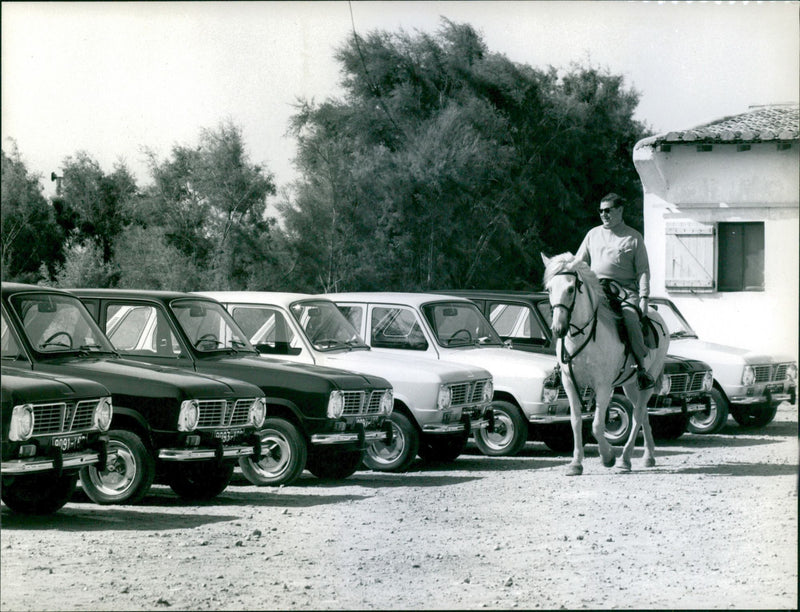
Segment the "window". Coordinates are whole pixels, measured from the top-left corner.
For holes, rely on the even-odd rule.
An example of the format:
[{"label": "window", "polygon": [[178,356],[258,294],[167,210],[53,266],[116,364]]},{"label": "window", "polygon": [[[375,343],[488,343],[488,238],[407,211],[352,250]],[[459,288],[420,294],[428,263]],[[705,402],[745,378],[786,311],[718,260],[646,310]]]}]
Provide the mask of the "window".
[{"label": "window", "polygon": [[548,344],[547,336],[531,307],[519,304],[505,303],[491,303],[489,310],[489,319],[495,329],[503,339],[513,339],[515,343],[526,344],[534,346],[544,346]]},{"label": "window", "polygon": [[371,346],[378,348],[387,348],[411,350],[427,350],[428,345],[418,321],[412,311],[398,307],[376,307],[372,310]]},{"label": "window", "polygon": [[665,288],[672,292],[710,292],[714,290],[714,227],[711,225],[696,223],[689,221],[673,221],[666,224],[665,257]]},{"label": "window", "polygon": [[299,355],[302,351],[302,344],[292,330],[291,326],[282,312],[276,308],[265,306],[253,306],[237,305],[237,306],[228,307],[234,319],[260,353],[274,355]]},{"label": "window", "polygon": [[764,291],[764,222],[751,222],[749,223],[718,223],[718,291]]}]

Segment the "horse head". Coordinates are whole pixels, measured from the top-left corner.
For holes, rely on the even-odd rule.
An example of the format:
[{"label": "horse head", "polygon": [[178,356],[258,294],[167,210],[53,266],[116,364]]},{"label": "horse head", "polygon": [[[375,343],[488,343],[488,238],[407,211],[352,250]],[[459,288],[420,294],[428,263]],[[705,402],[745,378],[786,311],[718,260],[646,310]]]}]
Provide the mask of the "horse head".
[{"label": "horse head", "polygon": [[542,252],[541,257],[545,266],[544,281],[544,286],[549,296],[549,300],[552,310],[552,316],[551,329],[555,337],[562,338],[567,334],[572,324],[572,317],[582,295],[589,299],[589,309],[596,310],[590,305],[598,303],[599,287],[596,277],[585,262],[574,257],[571,253],[567,252],[548,259]]}]

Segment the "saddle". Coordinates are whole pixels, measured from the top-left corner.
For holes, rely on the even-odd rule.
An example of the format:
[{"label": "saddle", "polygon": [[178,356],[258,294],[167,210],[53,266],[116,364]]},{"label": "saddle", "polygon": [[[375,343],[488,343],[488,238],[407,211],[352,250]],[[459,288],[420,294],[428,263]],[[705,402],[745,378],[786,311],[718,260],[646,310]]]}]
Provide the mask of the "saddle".
[{"label": "saddle", "polygon": [[602,286],[615,320],[620,338],[628,345],[628,333],[624,323],[622,312],[623,307],[630,308],[637,312],[645,346],[649,349],[656,349],[659,345],[658,334],[653,321],[645,314],[641,310],[635,300],[631,298],[631,293],[612,279],[599,279]]}]

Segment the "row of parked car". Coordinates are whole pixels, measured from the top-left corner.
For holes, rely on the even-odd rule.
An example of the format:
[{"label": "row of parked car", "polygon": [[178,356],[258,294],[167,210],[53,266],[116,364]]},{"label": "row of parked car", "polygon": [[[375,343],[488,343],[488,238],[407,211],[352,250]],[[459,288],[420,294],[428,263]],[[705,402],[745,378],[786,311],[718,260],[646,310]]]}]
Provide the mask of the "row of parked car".
[{"label": "row of parked car", "polygon": [[[276,486],[293,483],[305,469],[320,478],[344,479],[362,466],[379,471],[404,471],[419,456],[425,461],[452,461],[463,452],[470,436],[481,453],[494,456],[516,455],[529,440],[540,440],[555,451],[572,450],[568,400],[555,373],[555,343],[550,331],[550,307],[544,293],[459,291],[438,294],[356,293],[317,296],[267,292],[178,292],[96,289],[68,290],[2,283],[2,499],[14,512],[51,513],[66,504],[79,481],[88,498],[100,504],[140,502],[154,482],[165,483],[186,500],[212,499],[228,486],[236,464],[252,484]],[[742,426],[760,426],[770,422],[780,401],[796,402],[796,362],[700,342],[671,301],[655,299],[650,304],[662,314],[671,332],[670,356],[649,406],[655,435],[667,438],[718,431],[731,414]],[[626,440],[631,424],[631,406],[622,394],[613,395],[605,435],[614,445]],[[586,388],[586,426],[593,416],[592,392]]]}]

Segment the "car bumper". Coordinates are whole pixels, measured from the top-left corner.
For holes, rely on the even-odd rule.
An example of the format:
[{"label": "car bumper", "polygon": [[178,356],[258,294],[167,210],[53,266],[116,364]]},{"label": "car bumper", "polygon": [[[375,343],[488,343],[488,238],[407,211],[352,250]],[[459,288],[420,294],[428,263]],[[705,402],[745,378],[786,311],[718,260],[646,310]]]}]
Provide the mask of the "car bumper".
[{"label": "car bumper", "polygon": [[472,419],[467,415],[463,415],[460,421],[453,423],[427,423],[422,426],[423,433],[437,435],[470,432],[476,432],[481,430],[490,428],[490,422],[489,418],[483,417]]},{"label": "car bumper", "polygon": [[780,402],[787,401],[794,404],[796,400],[796,386],[792,384],[778,383],[772,383],[765,386],[743,389],[737,389],[736,393],[728,394],[729,404],[747,405]]},{"label": "car bumper", "polygon": [[654,405],[648,407],[648,414],[651,416],[665,416],[675,414],[692,414],[698,412],[702,412],[710,409],[710,399],[708,396],[704,397],[692,397],[686,398],[670,396],[665,398],[659,397]]},{"label": "car bumper", "polygon": [[19,475],[51,471],[55,471],[80,468],[104,462],[108,455],[101,451],[89,451],[69,455],[65,455],[60,458],[41,458],[19,459],[3,461],[0,468],[3,475]]},{"label": "car bumper", "polygon": [[[552,404],[542,404],[543,412],[539,412],[527,415],[529,422],[533,424],[545,424],[570,423],[570,406],[568,402],[559,402]],[[591,420],[594,415],[594,404],[591,400],[584,402],[581,416],[583,420]]]},{"label": "car bumper", "polygon": [[165,461],[191,461],[236,458],[257,454],[253,446],[230,446],[224,447],[220,450],[212,448],[163,448],[159,450],[158,458]]}]

